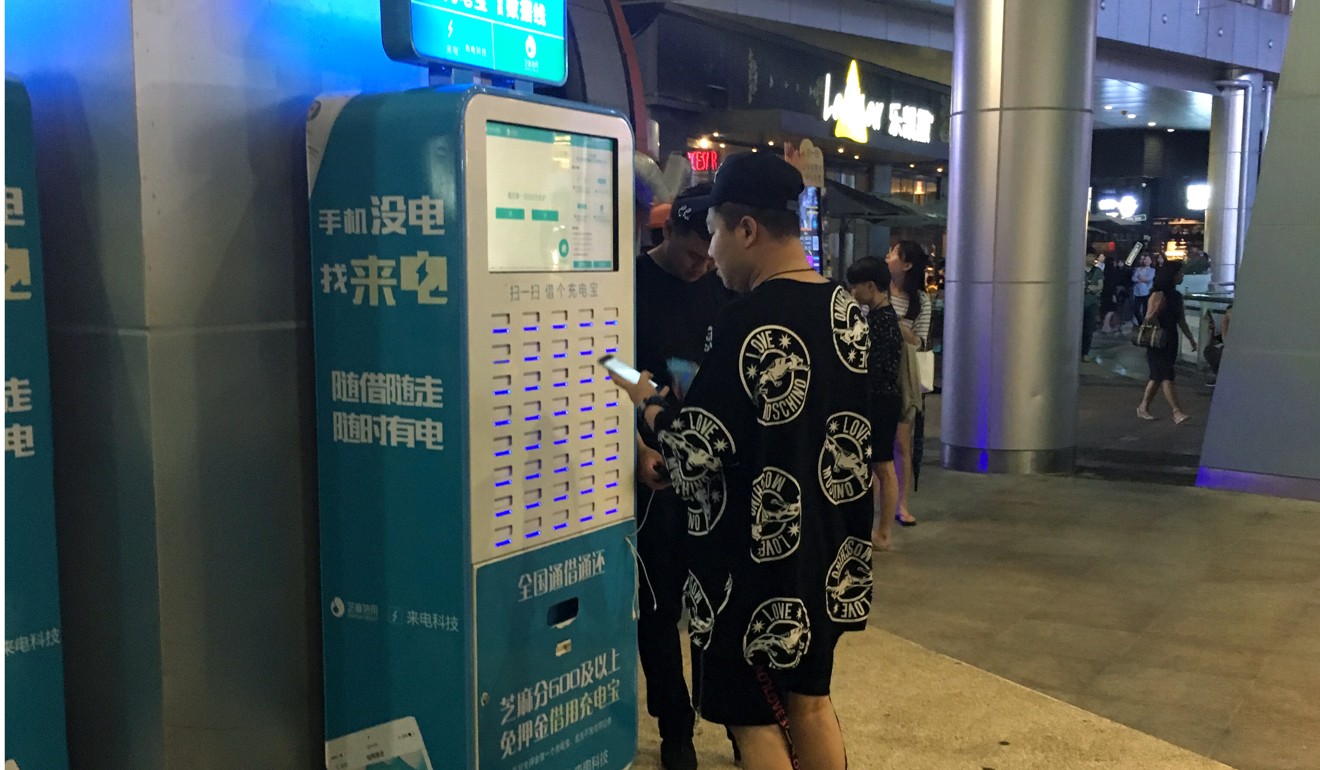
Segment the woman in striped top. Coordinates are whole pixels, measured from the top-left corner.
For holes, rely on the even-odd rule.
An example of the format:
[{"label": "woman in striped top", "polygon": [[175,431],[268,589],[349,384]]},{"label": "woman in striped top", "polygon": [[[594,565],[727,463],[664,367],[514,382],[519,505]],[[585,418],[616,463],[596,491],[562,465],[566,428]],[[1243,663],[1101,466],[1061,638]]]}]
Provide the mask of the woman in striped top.
[{"label": "woman in striped top", "polygon": [[[905,342],[919,350],[928,350],[932,308],[931,301],[925,290],[925,276],[929,259],[920,245],[912,241],[900,241],[887,253],[886,262],[890,275],[889,296],[891,305],[899,318],[899,323]],[[917,522],[908,509],[907,500],[912,486],[914,429],[918,421],[918,415],[910,410],[899,424],[896,441],[895,464],[899,485],[899,500],[896,521],[904,526],[914,526]]]}]

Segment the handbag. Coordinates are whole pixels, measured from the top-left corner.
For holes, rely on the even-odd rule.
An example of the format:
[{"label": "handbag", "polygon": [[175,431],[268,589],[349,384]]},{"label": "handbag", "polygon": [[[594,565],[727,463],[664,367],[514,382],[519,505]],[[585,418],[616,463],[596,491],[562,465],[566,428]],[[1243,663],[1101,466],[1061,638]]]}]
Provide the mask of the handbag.
[{"label": "handbag", "polygon": [[1156,321],[1145,322],[1133,332],[1132,345],[1150,349],[1157,349],[1165,347],[1165,331]]},{"label": "handbag", "polygon": [[935,356],[933,351],[917,351],[915,357],[918,369],[920,389],[922,393],[928,393],[933,392],[934,388],[935,374]]}]

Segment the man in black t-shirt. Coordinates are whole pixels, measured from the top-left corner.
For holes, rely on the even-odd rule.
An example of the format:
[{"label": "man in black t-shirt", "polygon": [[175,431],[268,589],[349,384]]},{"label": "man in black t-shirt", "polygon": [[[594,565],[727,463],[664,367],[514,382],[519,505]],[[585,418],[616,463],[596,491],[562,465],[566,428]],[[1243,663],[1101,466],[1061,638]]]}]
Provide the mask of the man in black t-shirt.
[{"label": "man in black t-shirt", "polygon": [[639,408],[642,421],[658,435],[671,481],[686,505],[688,575],[684,593],[694,657],[702,659],[695,690],[702,718],[731,727],[748,768],[784,767],[796,757],[815,770],[843,770],[846,763],[842,734],[829,697],[836,643],[843,632],[865,628],[872,597],[870,470],[866,461],[871,440],[866,388],[868,341],[861,309],[845,289],[810,269],[799,238],[797,204],[803,188],[801,173],[774,155],[749,153],[728,159],[717,175],[707,203],[712,255],[724,285],[745,294],[727,305],[715,324],[711,345],[681,407],[659,394],[645,376],[636,385],[614,378]]},{"label": "man in black t-shirt", "polygon": [[[669,486],[661,455],[652,435],[650,444],[638,433],[637,544],[641,575],[638,630],[639,655],[646,679],[648,712],[659,720],[662,765],[668,770],[693,770],[697,762],[692,740],[695,716],[683,671],[679,627],[687,566],[683,556],[686,531],[685,505]],[[713,270],[706,227],[706,209],[693,206],[691,201],[710,192],[710,185],[699,185],[680,194],[671,206],[662,244],[637,257],[636,274],[637,366],[652,372],[655,380],[681,398],[705,352],[711,326],[730,296]],[[700,679],[694,659],[693,681]]]}]

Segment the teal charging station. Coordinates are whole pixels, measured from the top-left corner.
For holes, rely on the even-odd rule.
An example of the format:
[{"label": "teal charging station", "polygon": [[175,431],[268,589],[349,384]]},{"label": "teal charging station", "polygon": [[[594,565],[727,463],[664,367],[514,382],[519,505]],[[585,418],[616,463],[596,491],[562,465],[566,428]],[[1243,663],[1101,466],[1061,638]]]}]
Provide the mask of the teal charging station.
[{"label": "teal charging station", "polygon": [[632,131],[618,113],[483,85],[451,85],[396,93],[320,98],[309,112],[308,139],[324,647],[326,763],[331,770],[470,768],[599,770],[632,766],[637,728],[635,565],[627,538],[633,531],[633,411],[597,362],[605,354],[633,357]]}]

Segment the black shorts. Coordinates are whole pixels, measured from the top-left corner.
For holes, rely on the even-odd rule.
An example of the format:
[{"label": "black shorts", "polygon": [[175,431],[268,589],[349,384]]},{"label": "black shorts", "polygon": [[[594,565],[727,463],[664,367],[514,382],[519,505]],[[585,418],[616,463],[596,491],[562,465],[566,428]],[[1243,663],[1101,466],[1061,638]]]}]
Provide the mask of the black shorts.
[{"label": "black shorts", "polygon": [[872,396],[870,407],[871,441],[869,462],[890,462],[894,461],[894,445],[898,426],[902,419],[903,404],[901,394],[882,398]]},{"label": "black shorts", "polygon": [[779,724],[765,679],[772,685],[774,694],[781,702],[786,701],[790,693],[812,696],[829,696],[838,634],[825,639],[814,639],[796,668],[785,670],[750,665],[741,657],[733,660],[712,656],[695,647],[691,650],[694,656],[702,655],[701,680],[696,687],[701,719],[728,726],[758,726]]}]

